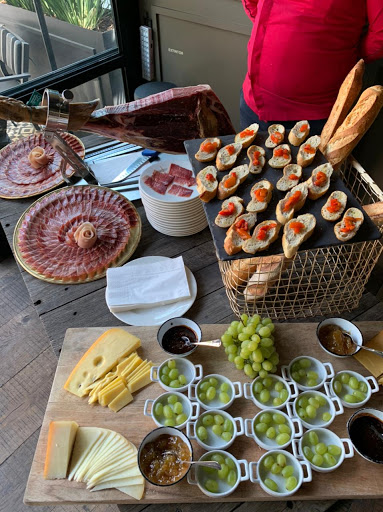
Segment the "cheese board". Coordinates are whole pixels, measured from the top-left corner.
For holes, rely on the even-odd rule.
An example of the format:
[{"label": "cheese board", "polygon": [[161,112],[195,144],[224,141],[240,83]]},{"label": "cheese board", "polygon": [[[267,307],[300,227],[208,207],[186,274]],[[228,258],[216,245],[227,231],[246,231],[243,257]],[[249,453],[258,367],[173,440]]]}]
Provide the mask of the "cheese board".
[{"label": "cheese board", "polygon": [[[31,505],[52,505],[80,503],[117,503],[139,503],[117,490],[88,491],[82,483],[65,480],[44,480],[43,474],[47,443],[48,428],[51,421],[64,420],[77,422],[81,426],[90,426],[111,429],[121,434],[138,447],[144,436],[156,427],[152,419],[143,415],[145,400],[157,398],[163,391],[158,383],[152,383],[135,394],[133,401],[117,413],[98,405],[90,406],[85,396],[81,398],[66,391],[63,386],[76,363],[94,342],[108,328],[82,328],[67,330],[39,438],[24,498],[25,503]],[[370,463],[356,454],[352,459],[346,461],[330,476],[324,473],[314,474],[312,482],[304,484],[291,499],[298,500],[380,498],[383,466]],[[351,357],[342,359],[327,355],[318,344],[315,334],[317,323],[285,323],[276,325],[275,337],[281,365],[289,363],[293,358],[308,354],[323,362],[330,361],[336,371],[347,369],[368,375],[367,370]],[[184,503],[207,502],[211,500],[195,486],[190,486],[185,479],[170,488],[162,488],[147,483],[144,496],[139,504]],[[202,364],[204,375],[215,373],[224,375],[233,381],[239,381],[243,384],[252,381],[228,362],[224,349],[200,347],[188,358],[195,364]],[[141,346],[138,350],[140,357],[150,359],[156,364],[160,364],[169,357],[159,346],[156,340],[158,327],[129,327],[124,329],[141,339]],[[218,501],[234,502],[278,500],[264,492],[259,485],[247,481],[240,484],[234,493]],[[249,462],[258,461],[265,452],[250,438],[242,436],[234,440],[228,451],[238,459],[245,459]],[[259,411],[252,401],[244,398],[237,398],[227,411],[234,417],[253,418]],[[336,417],[330,429],[342,438],[347,436],[346,424],[353,410],[346,408],[344,413]],[[366,340],[370,339],[383,329],[383,322],[361,322],[357,323]],[[227,325],[201,325],[204,339],[214,339],[223,334]],[[371,397],[367,407],[383,408],[383,392],[381,390]],[[193,440],[194,459],[198,460],[205,451]]]}]

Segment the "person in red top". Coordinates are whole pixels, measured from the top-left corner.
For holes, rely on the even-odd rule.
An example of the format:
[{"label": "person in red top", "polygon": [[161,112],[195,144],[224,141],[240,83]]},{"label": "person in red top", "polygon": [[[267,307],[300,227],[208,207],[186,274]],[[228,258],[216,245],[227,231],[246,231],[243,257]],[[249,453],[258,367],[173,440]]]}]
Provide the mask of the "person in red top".
[{"label": "person in red top", "polygon": [[259,122],[261,130],[266,130],[269,125],[275,122],[283,121],[286,128],[291,128],[297,121],[307,119],[311,126],[311,134],[320,132],[330,112],[343,80],[360,57],[367,62],[383,57],[383,0],[242,0],[246,13],[254,24],[248,46],[248,69],[241,93],[240,114],[242,129],[255,122]]}]

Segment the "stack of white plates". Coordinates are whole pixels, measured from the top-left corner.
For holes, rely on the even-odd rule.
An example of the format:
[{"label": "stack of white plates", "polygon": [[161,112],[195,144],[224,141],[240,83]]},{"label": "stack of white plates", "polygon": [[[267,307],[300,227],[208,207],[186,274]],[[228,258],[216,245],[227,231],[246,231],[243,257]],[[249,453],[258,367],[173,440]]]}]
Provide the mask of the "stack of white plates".
[{"label": "stack of white plates", "polygon": [[[167,172],[169,164],[156,164],[154,163],[142,172],[139,182],[139,186],[142,202],[144,206],[147,219],[154,229],[166,235],[178,237],[193,235],[203,230],[207,225],[207,220],[196,186],[190,187],[186,187],[194,190],[190,197],[180,197],[167,193],[164,195],[159,194],[144,183],[145,178],[152,175],[155,170],[162,170]],[[181,166],[190,169],[190,164]]]}]

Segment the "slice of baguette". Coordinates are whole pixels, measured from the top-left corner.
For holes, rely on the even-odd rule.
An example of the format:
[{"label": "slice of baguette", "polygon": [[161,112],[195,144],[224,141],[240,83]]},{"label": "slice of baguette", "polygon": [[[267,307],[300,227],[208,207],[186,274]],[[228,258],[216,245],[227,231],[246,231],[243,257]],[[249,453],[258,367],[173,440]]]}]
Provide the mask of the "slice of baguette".
[{"label": "slice of baguette", "polygon": [[375,203],[366,205],[362,205],[364,210],[373,222],[375,225],[379,227],[383,225],[383,202],[377,202]]},{"label": "slice of baguette", "polygon": [[[249,169],[247,164],[243,164],[245,165],[238,166],[231,170],[230,173],[223,177],[222,181],[219,183],[217,197],[220,201],[221,200],[225,199],[235,193],[239,185],[244,182],[249,174]],[[236,179],[234,186],[228,187],[224,186],[228,179],[232,177],[234,174]]]},{"label": "slice of baguette", "polygon": [[337,170],[343,161],[351,152],[373,123],[379,112],[383,104],[383,86],[374,86],[365,90],[361,95],[357,103],[325,147],[324,154],[329,162],[333,165],[334,169]]},{"label": "slice of baguette", "polygon": [[[311,177],[307,180],[308,192],[308,196],[310,200],[315,200],[324,195],[328,191],[330,184],[330,178],[333,172],[333,169],[330,163],[325,163],[315,168],[312,173]],[[327,177],[325,184],[323,186],[319,186],[315,185],[316,176],[319,172],[323,172]]]},{"label": "slice of baguette", "polygon": [[[216,159],[216,166],[219,171],[223,171],[231,169],[234,165],[239,154],[242,149],[242,143],[232,143],[221,148],[218,152]],[[231,146],[234,148],[234,152],[231,156],[228,152],[228,147]]]},{"label": "slice of baguette", "polygon": [[[216,196],[218,187],[217,174],[217,169],[213,166],[208,166],[199,172],[196,177],[197,189],[200,199],[204,202],[208,202]],[[206,177],[207,174],[212,174],[215,179],[212,181],[207,180]]]},{"label": "slice of baguette", "polygon": [[237,217],[243,213],[244,209],[243,203],[243,199],[237,196],[232,196],[224,201],[221,206],[221,211],[227,209],[229,203],[233,203],[235,207],[233,214],[229,216],[226,216],[218,214],[215,220],[215,224],[220,227],[225,228],[229,228],[233,223]]},{"label": "slice of baguette", "polygon": [[[268,148],[274,148],[281,144],[283,142],[285,134],[285,128],[283,125],[279,124],[274,124],[269,126],[268,130],[269,136],[265,142],[265,146]],[[271,138],[272,135],[276,133],[277,132],[281,135],[278,137],[278,141],[274,142]]]},{"label": "slice of baguette", "polygon": [[[314,159],[321,140],[319,136],[315,135],[306,140],[307,141],[300,146],[297,156],[297,163],[303,167],[306,167],[312,163]],[[316,153],[310,153],[304,150],[309,147],[314,149]]]},{"label": "slice of baguette", "polygon": [[242,144],[242,148],[246,148],[250,146],[254,140],[258,132],[259,128],[259,124],[255,123],[253,123],[244,130],[237,134],[236,134],[235,138],[235,142],[237,143],[241,143]]},{"label": "slice of baguette", "polygon": [[248,226],[247,234],[250,238],[250,230],[255,226],[257,219],[256,213],[247,213],[239,216],[228,230],[224,242],[224,248],[227,254],[232,255],[237,253],[242,250],[242,246],[244,242],[247,238],[242,238],[240,233],[237,230],[237,226],[242,220],[246,222]]},{"label": "slice of baguette", "polygon": [[[362,211],[356,208],[352,207],[347,210],[344,215],[341,221],[334,225],[334,233],[338,240],[343,241],[347,241],[353,238],[356,234],[362,224],[364,220],[364,215]],[[350,217],[358,219],[355,223],[355,228],[351,231],[345,233],[341,231],[345,226],[345,218]]]},{"label": "slice of baguette", "polygon": [[[331,193],[331,194],[324,205],[321,210],[321,214],[324,219],[331,222],[335,221],[339,219],[343,213],[346,207],[347,201],[347,196],[344,192],[340,191],[335,191]],[[330,204],[332,199],[336,199],[340,203],[341,207],[337,212],[329,212],[327,209]]]},{"label": "slice of baguette", "polygon": [[[313,214],[308,213],[299,216],[290,220],[284,227],[284,231],[282,239],[282,245],[286,258],[292,258],[298,251],[300,245],[310,237],[314,231],[316,224],[316,219]],[[297,233],[290,227],[293,222],[301,222],[304,226],[301,232]]]},{"label": "slice of baguette", "polygon": [[291,129],[289,134],[288,136],[288,140],[293,146],[297,146],[301,145],[308,136],[310,131],[310,126],[307,120],[303,120],[296,123],[292,129]]},{"label": "slice of baguette", "polygon": [[[251,238],[247,240],[243,243],[242,248],[246,253],[255,254],[256,252],[266,250],[278,237],[281,226],[277,221],[273,220],[267,220],[258,224],[255,228]],[[264,239],[260,240],[257,238],[259,233],[263,227],[268,225],[272,225],[272,228],[266,232],[266,236]]]},{"label": "slice of baguette", "polygon": [[[265,156],[265,152],[264,148],[261,147],[256,145],[253,145],[248,148],[247,155],[249,159],[249,169],[250,173],[255,174],[259,174],[262,170],[266,162]],[[258,157],[259,164],[254,165],[254,153],[259,151],[260,155]]]},{"label": "slice of baguette", "polygon": [[[202,162],[206,162],[214,160],[216,157],[217,153],[221,146],[221,140],[218,138],[208,138],[202,142],[198,151],[195,155],[195,157],[198,161]],[[202,147],[206,142],[210,143],[217,144],[216,149],[213,151],[209,152],[203,151]]]},{"label": "slice of baguette", "polygon": [[244,291],[244,297],[246,301],[255,301],[265,296],[268,290],[277,279],[285,267],[285,259],[284,255],[275,255],[258,259],[262,262],[257,265],[256,271],[254,273],[251,277]]},{"label": "slice of baguette", "polygon": [[[276,188],[281,191],[285,192],[291,189],[298,184],[300,179],[302,176],[302,167],[297,164],[287,164],[283,170],[283,176],[277,181]],[[298,179],[291,179],[288,177],[292,175],[297,176]]]},{"label": "slice of baguette", "polygon": [[[292,159],[290,146],[287,144],[282,144],[282,145],[275,147],[273,151],[273,156],[268,162],[271,167],[276,168],[283,168],[290,163]],[[279,156],[275,155],[281,150],[287,153],[288,151],[288,157],[283,156]]]},{"label": "slice of baguette", "polygon": [[228,283],[231,287],[235,289],[247,282],[249,278],[255,271],[260,258],[249,258],[245,259],[240,259],[232,261],[230,268],[227,273]]},{"label": "slice of baguette", "polygon": [[[290,220],[294,217],[295,212],[300,210],[304,206],[308,193],[308,189],[307,184],[304,182],[297,185],[290,190],[283,199],[278,202],[276,209],[276,215],[278,222],[284,225]],[[293,207],[286,211],[284,211],[285,204],[287,200],[291,198],[296,191],[301,192],[301,197]]]},{"label": "slice of baguette", "polygon": [[[253,185],[250,192],[251,200],[246,207],[247,212],[260,212],[265,211],[272,197],[272,193],[273,187],[272,183],[267,180],[261,180]],[[266,189],[267,193],[265,201],[258,201],[255,195],[255,191],[258,189]]]},{"label": "slice of baguette", "polygon": [[365,67],[363,59],[360,59],[347,75],[340,87],[339,92],[328,119],[321,133],[321,142],[319,148],[323,153],[329,141],[333,136],[340,125],[342,124],[351,108],[358,96],[361,90],[363,81],[363,76]]}]

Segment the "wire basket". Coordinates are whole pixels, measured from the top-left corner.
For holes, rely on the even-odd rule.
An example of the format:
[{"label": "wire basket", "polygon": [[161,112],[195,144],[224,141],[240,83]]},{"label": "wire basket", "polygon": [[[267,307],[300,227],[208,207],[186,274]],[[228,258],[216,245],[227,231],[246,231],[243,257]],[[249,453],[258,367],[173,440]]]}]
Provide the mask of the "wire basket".
[{"label": "wire basket", "polygon": [[[279,320],[319,316],[334,315],[355,309],[358,305],[366,283],[383,249],[381,239],[351,244],[345,244],[298,252],[293,259],[289,260],[282,255],[259,257],[230,261],[218,261],[221,275],[232,310],[238,317],[243,313],[250,315],[258,314]],[[383,193],[358,162],[351,156],[339,169],[340,176],[355,198],[363,205],[371,204],[383,200]],[[383,232],[383,227],[378,228]]]}]

